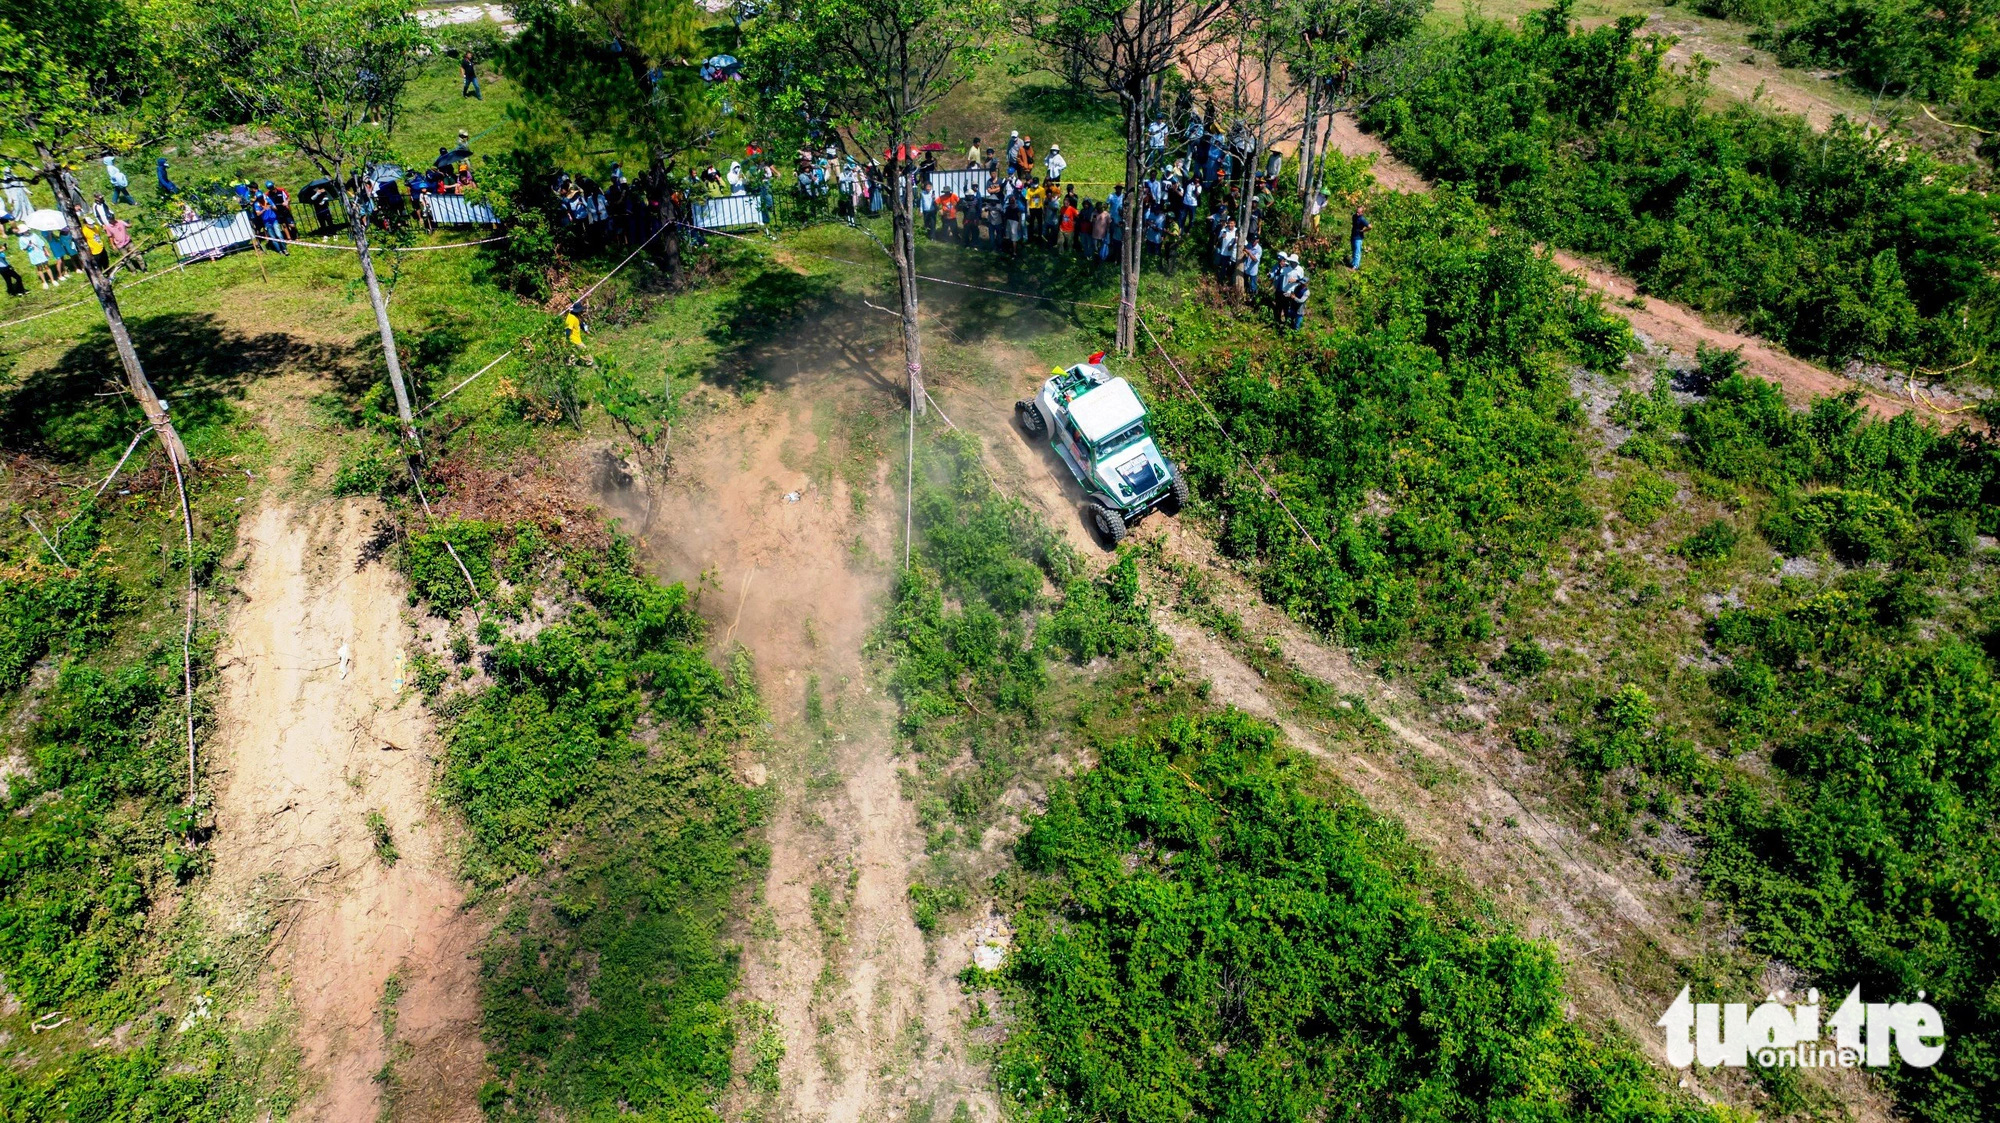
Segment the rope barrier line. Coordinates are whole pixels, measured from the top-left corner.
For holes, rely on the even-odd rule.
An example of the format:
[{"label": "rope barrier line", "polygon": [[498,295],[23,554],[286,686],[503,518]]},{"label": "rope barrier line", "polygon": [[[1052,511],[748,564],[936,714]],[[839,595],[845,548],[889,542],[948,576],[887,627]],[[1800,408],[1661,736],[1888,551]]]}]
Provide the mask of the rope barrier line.
[{"label": "rope barrier line", "polygon": [[[0,330],[47,317],[65,311],[92,303],[94,298],[86,298],[26,317],[0,324]],[[179,262],[173,268],[157,273],[152,273],[142,278],[119,285],[114,285],[114,291],[121,291],[171,275],[184,269],[187,262]]]},{"label": "rope barrier line", "polygon": [[1319,552],[1324,549],[1292,512],[1277,490],[1236,443],[1203,397],[1194,388],[1143,317],[1139,317],[1139,323],[1188,393],[1194,398],[1217,430],[1263,487],[1265,494],[1277,504],[1297,531]]},{"label": "rope barrier line", "polygon": [[[516,347],[503,352],[479,370],[456,385],[451,389],[417,411],[417,415],[421,416],[453,396],[506,359],[520,350]],[[620,271],[666,229],[664,225],[602,278],[576,298],[574,302],[582,302]]]},{"label": "rope barrier line", "polygon": [[[435,250],[462,248],[509,240],[512,235],[502,235],[494,238],[430,246],[398,247],[370,246],[371,253],[425,252]],[[357,252],[351,242],[344,244],[332,244],[291,239],[273,238],[266,235],[256,235],[258,241],[299,246],[307,248],[345,252]]]},{"label": "rope barrier line", "polygon": [[479,370],[456,385],[451,389],[417,411],[417,416],[421,416],[451,397],[497,365],[503,360],[513,355],[519,348],[513,348],[501,354]]}]

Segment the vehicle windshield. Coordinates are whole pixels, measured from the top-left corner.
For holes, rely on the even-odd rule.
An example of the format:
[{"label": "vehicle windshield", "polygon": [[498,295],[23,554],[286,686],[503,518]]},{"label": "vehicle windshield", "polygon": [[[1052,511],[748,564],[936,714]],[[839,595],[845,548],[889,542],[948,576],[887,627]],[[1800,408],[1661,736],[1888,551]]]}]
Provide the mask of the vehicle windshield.
[{"label": "vehicle windshield", "polygon": [[1143,420],[1135,422],[1105,439],[1096,443],[1096,450],[1101,454],[1109,454],[1137,441],[1145,435],[1145,426]]}]

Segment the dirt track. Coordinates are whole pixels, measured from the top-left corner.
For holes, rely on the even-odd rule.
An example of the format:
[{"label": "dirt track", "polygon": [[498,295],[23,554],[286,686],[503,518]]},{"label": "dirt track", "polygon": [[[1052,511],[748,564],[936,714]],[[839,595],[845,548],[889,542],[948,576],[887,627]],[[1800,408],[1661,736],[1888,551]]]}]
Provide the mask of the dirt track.
[{"label": "dirt track", "polygon": [[[785,351],[765,367],[785,377],[749,404],[720,394],[677,447],[669,482],[614,480],[599,498],[634,531],[644,524],[650,488],[652,519],[641,537],[648,565],[662,578],[695,584],[710,574],[700,607],[712,626],[719,659],[740,645],[750,654],[771,720],[771,749],[763,760],[742,762],[750,780],[777,786],[780,804],[767,830],[771,864],[745,933],[743,999],[766,1005],[785,1048],[775,1094],[739,1090],[729,1113],[838,1123],[902,1117],[924,1104],[945,1120],[962,1100],[981,1122],[997,1119],[985,1072],[968,1063],[961,1047],[964,999],[954,975],[970,961],[971,936],[925,939],[914,923],[907,892],[927,856],[913,806],[902,795],[894,709],[862,661],[902,554],[902,413],[893,381],[900,359],[864,311],[860,337],[836,352]],[[821,720],[808,714],[808,689],[817,686]]]},{"label": "dirt track", "polygon": [[[275,922],[268,968],[313,1085],[295,1118],[344,1122],[378,1118],[391,1094],[399,1120],[475,1120],[485,1060],[480,1042],[477,951],[485,928],[462,909],[463,893],[448,853],[443,815],[430,802],[429,718],[416,691],[403,688],[402,654],[408,639],[403,582],[385,562],[357,565],[380,509],[370,502],[351,500],[300,507],[272,499],[243,521],[240,594],[221,656],[220,728],[214,747],[217,794],[216,867],[211,889],[215,914],[227,919],[265,916]],[[367,821],[370,811],[380,811],[402,856],[393,866],[379,858]],[[392,973],[400,981],[393,1044],[384,1033],[385,990]],[[392,1060],[392,1079],[377,1079]]]}]

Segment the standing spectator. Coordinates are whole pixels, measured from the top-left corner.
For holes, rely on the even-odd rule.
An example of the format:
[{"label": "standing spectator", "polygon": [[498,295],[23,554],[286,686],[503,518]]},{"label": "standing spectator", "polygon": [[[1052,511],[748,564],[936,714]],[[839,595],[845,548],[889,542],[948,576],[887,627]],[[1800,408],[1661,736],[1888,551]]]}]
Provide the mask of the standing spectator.
[{"label": "standing spectator", "polygon": [[959,224],[958,213],[959,197],[948,187],[937,198],[937,207],[942,221],[944,241],[960,241],[958,228]]},{"label": "standing spectator", "polygon": [[1243,290],[1254,301],[1258,294],[1258,278],[1263,256],[1263,250],[1260,240],[1253,236],[1248,239],[1247,244],[1242,253],[1239,269]]},{"label": "standing spectator", "polygon": [[106,234],[111,246],[120,256],[120,267],[128,263],[136,272],[146,272],[146,265],[144,254],[132,252],[129,223],[124,218],[116,218],[106,229]]},{"label": "standing spectator", "polygon": [[479,100],[483,100],[476,69],[472,54],[469,48],[461,52],[460,63],[463,80],[462,97],[471,97]]},{"label": "standing spectator", "polygon": [[4,190],[8,211],[18,219],[25,220],[34,209],[28,185],[18,174],[14,168],[7,167],[4,178],[0,178],[0,189]]},{"label": "standing spectator", "polygon": [[1202,188],[1198,178],[1190,178],[1182,189],[1181,198],[1181,222],[1184,227],[1191,227],[1197,215]]},{"label": "standing spectator", "polygon": [[1108,204],[1101,204],[1096,207],[1091,223],[1094,257],[1099,261],[1105,260],[1110,252],[1113,222]]},{"label": "standing spectator", "polygon": [[136,205],[129,191],[129,180],[125,173],[117,166],[115,156],[108,155],[102,158],[102,163],[105,168],[108,182],[112,189],[114,201],[121,205]]},{"label": "standing spectator", "polygon": [[919,202],[923,217],[923,226],[926,239],[934,239],[938,216],[938,203],[936,189],[925,179],[919,198]]},{"label": "standing spectator", "polygon": [[93,198],[93,202],[91,210],[92,216],[100,226],[107,226],[114,217],[109,204],[105,200],[101,193],[96,193]]},{"label": "standing spectator", "polygon": [[1009,194],[1004,203],[1005,213],[1005,250],[1010,254],[1018,254],[1026,235],[1026,210],[1024,198],[1020,192]]},{"label": "standing spectator", "polygon": [[101,270],[108,270],[109,266],[108,254],[105,241],[101,232],[97,226],[88,222],[79,224],[85,250]]},{"label": "standing spectator", "polygon": [[1067,163],[1061,152],[1059,145],[1052,144],[1046,160],[1047,182],[1052,185],[1059,183],[1063,174],[1067,167]]},{"label": "standing spectator", "polygon": [[1075,251],[1075,237],[1077,218],[1079,213],[1073,187],[1063,200],[1063,205],[1059,216],[1060,248],[1066,253]]},{"label": "standing spectator", "polygon": [[264,232],[266,237],[277,251],[288,256],[288,250],[284,243],[281,226],[275,207],[267,196],[263,196],[257,206],[256,217]]},{"label": "standing spectator", "polygon": [[276,186],[273,182],[267,181],[265,186],[267,195],[276,213],[281,231],[284,237],[294,241],[298,239],[297,227],[289,193],[284,189]]},{"label": "standing spectator", "polygon": [[1010,136],[1005,155],[1007,166],[1011,168],[1018,164],[1022,145],[1021,134],[1017,131],[1010,131]]},{"label": "standing spectator", "polygon": [[1163,120],[1155,120],[1148,127],[1148,148],[1151,165],[1157,168],[1164,163],[1169,130],[1167,122]]},{"label": "standing spectator", "polygon": [[1123,218],[1126,202],[1122,186],[1114,185],[1105,202],[1109,217],[1108,239],[1101,250],[1101,258],[1108,259],[1111,255],[1121,253],[1124,236],[1124,222]]},{"label": "standing spectator", "polygon": [[20,274],[12,267],[7,258],[4,246],[0,246],[0,279],[4,279],[7,293],[11,296],[22,296],[26,294],[25,284]]},{"label": "standing spectator", "polygon": [[1014,169],[1023,179],[1032,178],[1035,160],[1031,137],[1023,136],[1014,164]]},{"label": "standing spectator", "polygon": [[172,181],[168,173],[169,162],[165,157],[161,157],[156,160],[156,175],[158,188],[163,195],[170,196],[178,194],[180,190],[176,184]]},{"label": "standing spectator", "polygon": [[979,168],[982,160],[982,154],[980,146],[980,138],[975,135],[967,151],[967,169]]},{"label": "standing spectator", "polygon": [[1309,296],[1309,287],[1304,273],[1300,271],[1293,274],[1291,282],[1285,293],[1285,304],[1290,328],[1294,331],[1302,329],[1304,313]]},{"label": "standing spectator", "polygon": [[1088,260],[1094,261],[1096,257],[1095,217],[1097,212],[1097,204],[1092,200],[1084,199],[1078,214],[1076,227],[1080,253]]},{"label": "standing spectator", "polygon": [[41,233],[23,225],[16,225],[16,232],[18,245],[41,280],[44,290],[60,284],[61,276],[55,264],[52,248]]},{"label": "standing spectator", "polygon": [[1027,226],[1031,237],[1039,239],[1044,223],[1044,207],[1049,201],[1049,192],[1040,182],[1030,178],[1024,192],[1027,210]]},{"label": "standing spectator", "polygon": [[53,258],[60,278],[65,278],[74,273],[81,272],[82,268],[78,247],[72,235],[66,229],[56,233],[50,244]]},{"label": "standing spectator", "polygon": [[1365,233],[1372,224],[1366,215],[1362,206],[1358,204],[1353,213],[1351,225],[1351,254],[1349,264],[1350,269],[1358,271],[1361,266],[1363,250],[1363,241]]},{"label": "standing spectator", "polygon": [[1238,235],[1236,225],[1233,221],[1225,221],[1217,235],[1213,262],[1219,283],[1226,285],[1232,284],[1237,264],[1237,249]]}]

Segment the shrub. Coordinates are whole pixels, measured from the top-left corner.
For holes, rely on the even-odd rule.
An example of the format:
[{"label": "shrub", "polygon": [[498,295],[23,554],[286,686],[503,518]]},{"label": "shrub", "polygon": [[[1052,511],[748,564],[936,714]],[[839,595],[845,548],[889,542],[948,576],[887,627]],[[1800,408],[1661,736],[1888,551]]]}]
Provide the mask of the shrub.
[{"label": "shrub", "polygon": [[1705,1109],[1665,1091],[1649,1065],[1634,1053],[1596,1042],[1565,1016],[1561,972],[1553,953],[1430,891],[1436,877],[1393,830],[1356,803],[1323,801],[1309,793],[1311,768],[1277,750],[1276,730],[1234,712],[1176,719],[1161,733],[1106,745],[1096,767],[1054,788],[1017,848],[1025,883],[1004,984],[1018,1019],[995,1067],[1001,1092],[1026,1119],[1096,1118],[1118,1123],[1209,1118],[1274,1121],[1312,1117],[1338,1095],[1341,1114],[1358,1119],[1474,1119],[1541,1115],[1560,1102],[1561,1117],[1580,1120],[1696,1120]]},{"label": "shrub", "polygon": [[1695,563],[1711,562],[1727,558],[1736,546],[1739,534],[1729,522],[1716,518],[1704,524],[1675,547],[1675,552]]}]

